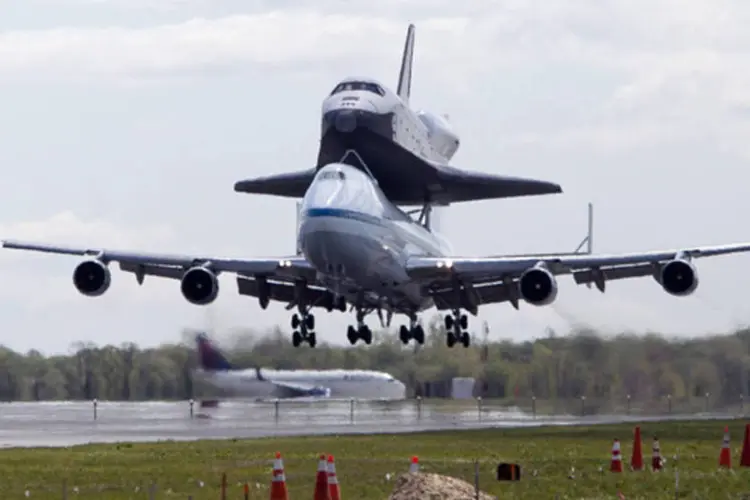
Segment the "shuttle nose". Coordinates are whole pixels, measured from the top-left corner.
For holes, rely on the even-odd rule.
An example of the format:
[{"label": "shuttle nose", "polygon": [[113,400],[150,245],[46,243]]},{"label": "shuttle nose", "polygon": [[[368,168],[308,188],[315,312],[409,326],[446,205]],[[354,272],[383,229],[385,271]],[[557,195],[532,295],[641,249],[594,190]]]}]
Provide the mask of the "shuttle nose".
[{"label": "shuttle nose", "polygon": [[356,128],[361,127],[368,128],[376,121],[377,115],[377,110],[375,106],[368,102],[360,102],[356,103],[352,102],[346,102],[328,109],[323,114],[324,129],[333,128],[339,132],[348,133],[353,132]]},{"label": "shuttle nose", "polygon": [[346,109],[341,109],[328,112],[325,117],[328,125],[333,127],[340,132],[352,132],[357,126],[358,116],[356,110]]}]

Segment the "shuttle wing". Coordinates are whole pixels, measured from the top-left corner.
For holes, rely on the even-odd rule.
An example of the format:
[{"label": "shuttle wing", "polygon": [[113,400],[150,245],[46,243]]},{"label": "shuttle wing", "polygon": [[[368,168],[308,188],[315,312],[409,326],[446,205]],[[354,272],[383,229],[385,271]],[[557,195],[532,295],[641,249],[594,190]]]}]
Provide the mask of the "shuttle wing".
[{"label": "shuttle wing", "polygon": [[241,259],[195,255],[176,255],[135,252],[97,248],[73,247],[40,243],[4,240],[1,247],[5,248],[58,254],[82,256],[98,260],[106,264],[117,262],[123,271],[135,273],[140,283],[145,275],[151,275],[179,279],[187,269],[196,266],[203,266],[215,273],[228,272],[246,276],[264,276],[290,280],[303,278],[311,283],[315,282],[316,274],[314,268],[301,256]]},{"label": "shuttle wing", "polygon": [[299,171],[279,174],[238,181],[234,184],[234,191],[255,194],[263,194],[295,198],[302,198],[312,182],[317,171],[317,166],[310,169]]},{"label": "shuttle wing", "polygon": [[558,183],[527,178],[489,174],[468,171],[446,166],[435,167],[437,175],[437,182],[432,185],[433,198],[437,200],[443,198],[449,203],[480,200],[562,193],[562,188]]},{"label": "shuttle wing", "polygon": [[[498,175],[467,171],[440,165],[432,165],[410,155],[405,157],[403,162],[395,162],[391,165],[368,166],[378,180],[379,186],[388,199],[399,205],[423,205],[427,192],[434,202],[444,204],[483,200],[563,193],[561,186],[556,183],[528,178]],[[313,169],[237,181],[234,186],[234,192],[271,195],[292,198],[303,198],[314,177],[317,167]]]},{"label": "shuttle wing", "polygon": [[462,299],[469,302],[461,307],[471,308],[466,306],[517,300],[518,281],[525,271],[535,267],[543,267],[554,275],[571,274],[577,284],[595,284],[600,291],[604,291],[606,281],[648,276],[658,277],[660,271],[665,264],[676,259],[691,260],[696,258],[746,252],[750,251],[750,242],[735,244],[619,254],[561,254],[476,258],[411,258],[407,263],[408,272],[412,278],[424,283],[431,289],[438,308],[448,308],[455,295],[455,283],[462,283],[470,294],[462,294]]}]

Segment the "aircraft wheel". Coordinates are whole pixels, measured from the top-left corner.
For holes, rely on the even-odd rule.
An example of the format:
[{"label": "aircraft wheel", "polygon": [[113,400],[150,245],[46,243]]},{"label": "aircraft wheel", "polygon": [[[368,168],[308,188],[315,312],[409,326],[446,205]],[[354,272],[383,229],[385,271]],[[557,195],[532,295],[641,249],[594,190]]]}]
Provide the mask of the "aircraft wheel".
[{"label": "aircraft wheel", "polygon": [[447,315],[445,316],[445,320],[444,322],[446,331],[449,331],[453,329],[454,320],[452,316],[453,315]]},{"label": "aircraft wheel", "polygon": [[306,327],[310,330],[314,330],[315,328],[315,318],[313,314],[308,314],[305,318]]},{"label": "aircraft wheel", "polygon": [[466,314],[460,316],[460,322],[461,328],[465,330],[466,329],[468,328],[468,318]]},{"label": "aircraft wheel", "polygon": [[461,338],[464,347],[467,348],[470,346],[470,336],[468,332],[463,332],[462,336],[462,340]]},{"label": "aircraft wheel", "polygon": [[400,328],[399,337],[402,343],[406,345],[407,343],[408,345],[411,336],[408,328],[404,325],[403,324]]},{"label": "aircraft wheel", "polygon": [[455,335],[451,332],[450,331],[447,335],[446,340],[446,344],[448,348],[452,348],[454,345],[456,341],[456,339]]},{"label": "aircraft wheel", "polygon": [[307,337],[307,341],[311,348],[314,348],[316,345],[316,336],[315,332],[310,332]]},{"label": "aircraft wheel", "polygon": [[297,314],[293,314],[291,320],[291,326],[293,329],[297,329],[300,325],[300,320],[298,315]]},{"label": "aircraft wheel", "polygon": [[348,338],[350,344],[354,346],[358,338],[357,333],[353,326],[349,325],[347,329],[347,340]]},{"label": "aircraft wheel", "polygon": [[372,341],[372,333],[371,331],[367,325],[363,325],[363,326],[359,328],[359,338],[360,338],[368,345],[370,345]]},{"label": "aircraft wheel", "polygon": [[423,346],[425,340],[423,327],[421,325],[417,324],[414,328],[413,333],[412,331],[412,336],[416,341],[418,343]]},{"label": "aircraft wheel", "polygon": [[293,333],[292,338],[292,343],[295,348],[299,346],[302,340],[302,338],[300,332],[295,330]]}]

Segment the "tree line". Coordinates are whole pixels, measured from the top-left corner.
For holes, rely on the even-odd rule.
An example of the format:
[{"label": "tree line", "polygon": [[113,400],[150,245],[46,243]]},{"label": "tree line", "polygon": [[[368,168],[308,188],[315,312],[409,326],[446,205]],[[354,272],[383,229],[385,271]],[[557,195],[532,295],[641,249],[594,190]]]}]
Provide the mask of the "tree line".
[{"label": "tree line", "polygon": [[[240,330],[214,340],[238,369],[257,366],[280,369],[366,369],[386,371],[407,384],[410,395],[425,395],[425,383],[441,384],[455,377],[474,377],[479,381],[477,391],[485,398],[536,399],[543,401],[586,399],[590,401],[656,401],[668,397],[675,402],[710,396],[712,406],[731,405],[748,392],[750,357],[750,329],[743,328],[729,334],[689,339],[671,339],[655,334],[623,334],[604,337],[591,330],[576,330],[560,337],[551,332],[547,337],[525,342],[499,341],[484,343],[477,338],[469,349],[461,347],[446,348],[444,330],[437,321],[428,326],[424,346],[403,346],[395,334],[376,330],[371,346],[333,346],[322,342],[314,349],[292,347],[289,333],[277,328],[263,334],[249,330]],[[64,400],[182,400],[215,396],[213,390],[200,384],[192,375],[197,363],[194,341],[195,332],[185,330],[180,342],[152,348],[140,348],[133,344],[99,346],[88,343],[73,344],[70,355],[45,356],[33,350],[23,354],[0,346],[0,399],[5,401]]]}]

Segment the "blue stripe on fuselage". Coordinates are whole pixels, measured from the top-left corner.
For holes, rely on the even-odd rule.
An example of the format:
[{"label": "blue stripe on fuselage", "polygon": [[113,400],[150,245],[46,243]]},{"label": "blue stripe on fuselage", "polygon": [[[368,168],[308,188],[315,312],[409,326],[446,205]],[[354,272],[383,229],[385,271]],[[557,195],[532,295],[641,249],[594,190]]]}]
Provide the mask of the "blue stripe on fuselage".
[{"label": "blue stripe on fuselage", "polygon": [[303,213],[303,217],[313,218],[320,217],[334,217],[355,220],[380,226],[384,226],[384,220],[376,216],[352,210],[336,208],[327,208],[314,208],[308,209]]}]

